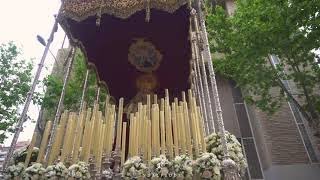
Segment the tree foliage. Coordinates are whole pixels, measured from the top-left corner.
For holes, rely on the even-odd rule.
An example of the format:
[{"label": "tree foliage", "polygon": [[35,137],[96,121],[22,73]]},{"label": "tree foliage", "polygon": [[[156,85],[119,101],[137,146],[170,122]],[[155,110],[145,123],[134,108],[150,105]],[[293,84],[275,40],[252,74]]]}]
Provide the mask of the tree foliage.
[{"label": "tree foliage", "polygon": [[[84,56],[80,50],[77,50],[75,56],[72,67],[70,76],[67,83],[65,97],[63,103],[64,108],[63,109],[76,112],[79,111],[84,83],[87,69],[86,60],[85,62]],[[43,80],[45,89],[46,87],[46,92],[41,102],[42,108],[47,111],[46,119],[53,119],[55,114],[59,99],[62,91],[63,83],[63,77],[59,74],[53,74],[48,76]],[[93,104],[96,98],[97,82],[97,77],[95,71],[91,68],[88,79],[87,91],[85,96],[85,100],[89,106],[93,106]],[[107,93],[107,89],[102,87],[101,89],[100,98],[101,107],[102,107]]]},{"label": "tree foliage", "polygon": [[28,92],[31,84],[31,78],[32,64],[21,58],[21,50],[12,42],[8,42],[10,43],[0,45],[0,143],[2,143],[6,137],[7,132],[12,132],[12,127],[18,119],[18,106],[23,103]]},{"label": "tree foliage", "polygon": [[[236,11],[232,16],[228,16],[223,8],[218,6],[208,10],[207,19],[207,25],[210,43],[211,52],[215,53],[213,62],[217,71],[221,74],[236,81],[237,85],[247,92],[245,97],[246,101],[254,104],[263,110],[270,112],[275,112],[279,107],[284,97],[290,98],[300,109],[309,122],[316,126],[319,124],[320,102],[319,90],[320,78],[320,71],[319,66],[315,61],[320,58],[315,52],[320,46],[320,1],[316,0],[303,1],[299,0],[236,0]],[[295,96],[292,91],[287,90],[283,80],[294,81],[299,91],[299,95]],[[275,66],[270,65],[269,55],[275,55],[280,58],[280,63]],[[298,100],[303,98],[303,102]]]}]

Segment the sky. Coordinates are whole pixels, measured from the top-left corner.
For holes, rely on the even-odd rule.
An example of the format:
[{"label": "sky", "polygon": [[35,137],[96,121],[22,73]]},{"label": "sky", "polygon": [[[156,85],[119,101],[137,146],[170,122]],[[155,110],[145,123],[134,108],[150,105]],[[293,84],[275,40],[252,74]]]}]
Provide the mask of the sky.
[{"label": "sky", "polygon": [[[13,41],[22,49],[23,53],[22,58],[29,59],[33,59],[34,67],[34,74],[36,69],[45,48],[37,41],[36,36],[41,35],[46,40],[47,40],[51,31],[54,21],[54,15],[57,13],[61,3],[61,0],[0,0],[0,44],[10,42],[8,41]],[[29,121],[24,123],[24,131],[20,134],[19,141],[31,140],[35,125],[36,124]],[[50,48],[54,55],[57,51],[60,48],[65,34],[60,26],[55,36],[55,38]],[[41,79],[50,73],[54,59],[49,53],[45,62],[45,66],[41,74]],[[28,114],[33,121],[37,119],[40,107],[31,104]],[[12,136],[3,143],[8,146],[12,141]]]}]

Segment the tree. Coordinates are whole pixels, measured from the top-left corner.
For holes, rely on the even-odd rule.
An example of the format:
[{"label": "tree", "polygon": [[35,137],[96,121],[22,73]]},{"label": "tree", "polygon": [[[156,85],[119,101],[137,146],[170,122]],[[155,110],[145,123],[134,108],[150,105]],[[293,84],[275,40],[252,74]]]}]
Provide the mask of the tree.
[{"label": "tree", "polygon": [[3,143],[7,133],[13,131],[12,127],[18,119],[18,106],[23,103],[28,92],[30,88],[31,82],[31,77],[32,65],[30,61],[28,62],[20,57],[22,51],[12,42],[8,42],[10,43],[0,45],[0,143]]},{"label": "tree", "polygon": [[[67,84],[65,97],[63,103],[65,111],[66,110],[77,112],[80,108],[80,104],[85,77],[87,68],[83,53],[78,49],[76,52],[72,68],[70,77]],[[46,87],[46,92],[43,98],[41,99],[40,104],[42,108],[46,110],[45,120],[53,120],[56,110],[61,93],[63,85],[63,78],[58,74],[53,74],[46,77],[43,82],[45,89]],[[92,107],[95,99],[96,98],[97,80],[96,74],[94,70],[90,70],[88,81],[86,97],[84,98],[88,105]],[[107,93],[107,89],[102,87],[100,95],[100,107],[103,107],[104,101],[106,97]]]},{"label": "tree", "polygon": [[[273,113],[279,108],[285,97],[294,102],[311,125],[319,131],[320,98],[319,94],[320,74],[320,69],[316,61],[319,60],[319,56],[315,51],[319,49],[320,45],[320,1],[314,0],[305,1],[297,0],[237,0],[236,5],[236,11],[233,16],[228,16],[221,6],[208,8],[207,23],[211,51],[217,55],[213,61],[217,71],[221,74],[236,81],[237,85],[243,89],[246,93],[245,100],[268,112]],[[294,94],[285,87],[284,80],[294,81],[299,91],[298,95]],[[275,55],[280,58],[280,63],[275,66],[270,65],[269,58],[270,55]]]}]

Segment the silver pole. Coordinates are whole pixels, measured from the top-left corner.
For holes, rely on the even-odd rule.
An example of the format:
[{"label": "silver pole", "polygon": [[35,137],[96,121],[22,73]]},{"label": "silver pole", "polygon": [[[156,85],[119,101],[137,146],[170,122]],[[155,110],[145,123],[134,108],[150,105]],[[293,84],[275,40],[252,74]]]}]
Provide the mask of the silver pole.
[{"label": "silver pole", "polygon": [[60,116],[61,114],[63,103],[63,102],[65,95],[66,88],[70,74],[71,69],[73,62],[75,53],[75,49],[76,48],[72,47],[69,52],[68,58],[67,59],[68,61],[66,73],[64,75],[64,80],[62,90],[58,104],[55,116],[53,123],[49,140],[46,152],[46,156],[44,157],[48,158],[49,153],[51,152],[51,148],[54,141],[55,136],[55,132],[58,125]]},{"label": "silver pole", "polygon": [[[209,124],[207,110],[205,102],[205,98],[203,84],[202,78],[200,72],[199,62],[199,58],[196,53],[194,61],[194,67],[196,76],[197,84],[197,85],[199,89],[199,101],[202,107],[202,111],[204,119],[204,123],[206,131],[206,134],[209,134]],[[195,46],[195,42],[196,40],[194,36],[193,35],[192,44],[192,48],[195,53],[197,51]]]},{"label": "silver pole", "polygon": [[[195,67],[198,79],[199,84],[198,82],[198,84],[200,89],[200,95],[202,96],[198,98],[200,98],[202,103],[205,122],[208,132],[209,135],[209,123],[207,110],[205,102],[205,97],[203,85],[203,81],[201,76],[199,62],[199,58],[200,57],[196,56],[195,63]],[[193,47],[194,51],[196,51],[196,48],[194,44]],[[196,41],[195,38],[194,41]]]},{"label": "silver pole", "polygon": [[[207,77],[207,73],[206,72],[204,58],[201,52],[199,47],[200,35],[198,26],[197,21],[196,12],[194,9],[190,12],[193,17],[197,37],[196,39],[195,37],[196,41],[194,41],[194,46],[197,59],[197,64],[198,68],[202,67],[199,70],[199,75],[201,71],[202,72],[202,76],[199,77],[203,77],[203,84],[206,92],[208,105],[208,112],[209,110],[208,119],[209,133],[211,133],[215,132],[214,123],[213,113],[212,109],[212,105],[211,101],[210,94]],[[201,63],[201,65],[198,64]],[[205,101],[205,99],[202,100]]]},{"label": "silver pole", "polygon": [[[202,100],[201,96],[203,96],[199,93],[201,93],[199,87],[199,81],[197,76],[197,72],[195,72],[195,80],[194,78],[195,83],[195,87],[197,95],[197,96],[199,99],[200,107],[200,111],[203,112],[205,111],[205,115],[207,114],[206,112],[206,108],[205,110],[203,106],[204,106],[203,98]],[[204,127],[201,128],[204,128],[206,136],[207,135],[209,135],[209,131],[208,127],[207,120],[203,118],[204,122],[203,125],[204,123]],[[196,68],[194,64],[194,71],[196,71]],[[194,63],[196,63],[195,61]]]},{"label": "silver pole", "polygon": [[67,35],[66,33],[64,36],[64,37],[61,47],[61,49],[63,49]]},{"label": "silver pole", "polygon": [[219,130],[221,138],[221,143],[223,148],[224,158],[222,165],[224,173],[224,179],[227,180],[236,180],[240,179],[240,177],[237,169],[236,164],[229,156],[227,144],[226,134],[223,120],[223,116],[217,86],[214,69],[213,68],[212,59],[210,49],[205,23],[204,15],[202,11],[201,10],[201,4],[200,0],[197,0],[196,3],[197,9],[199,10],[199,14],[200,24],[202,32],[202,36],[201,37],[204,43],[204,47],[203,51],[208,59],[209,76],[211,84],[211,89],[212,87],[216,111]]},{"label": "silver pole", "polygon": [[15,149],[17,141],[22,130],[24,121],[26,117],[32,98],[37,84],[43,68],[45,60],[49,51],[49,48],[54,38],[54,34],[57,28],[58,24],[58,20],[61,9],[61,6],[60,8],[57,15],[52,29],[48,40],[39,64],[38,63],[38,68],[31,87],[27,95],[23,110],[20,117],[17,122],[17,124],[15,128],[15,133],[14,135],[9,149],[4,163],[3,165],[3,169],[4,171],[7,167],[9,162]]},{"label": "silver pole", "polygon": [[83,88],[81,100],[80,105],[80,110],[84,109],[83,108],[84,101],[86,90],[87,92],[87,84],[89,73],[89,69],[87,69],[84,83]]},{"label": "silver pole", "polygon": [[[192,59],[191,66],[192,69],[194,74],[191,74],[195,77],[192,77],[194,82],[195,88],[196,92],[197,90],[197,95],[200,105],[200,110],[203,114],[204,128],[207,135],[209,133],[208,126],[208,121],[207,112],[205,106],[204,99],[204,95],[203,90],[202,81],[201,77],[198,77],[198,75],[199,71],[197,70],[196,53],[194,48],[194,44],[196,40],[192,31],[192,19],[190,16],[189,21],[190,25],[189,30],[189,34],[191,50]],[[191,2],[189,1],[190,2],[190,6],[191,6]]]},{"label": "silver pole", "polygon": [[100,94],[100,90],[101,90],[99,86],[98,87],[96,96],[96,100],[98,104],[99,102]]}]

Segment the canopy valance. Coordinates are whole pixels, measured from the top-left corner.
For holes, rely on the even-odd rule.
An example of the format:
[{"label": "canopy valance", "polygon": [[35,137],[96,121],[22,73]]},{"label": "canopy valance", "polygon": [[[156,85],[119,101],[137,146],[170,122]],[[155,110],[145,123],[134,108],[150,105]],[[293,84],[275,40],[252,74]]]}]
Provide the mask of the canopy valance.
[{"label": "canopy valance", "polygon": [[115,16],[124,19],[129,17],[138,11],[148,8],[152,9],[156,9],[172,13],[178,9],[183,5],[187,3],[188,0],[63,0],[62,14],[67,17],[77,21],[81,21],[86,19],[90,16],[93,16],[100,13],[103,14],[107,14]]}]

